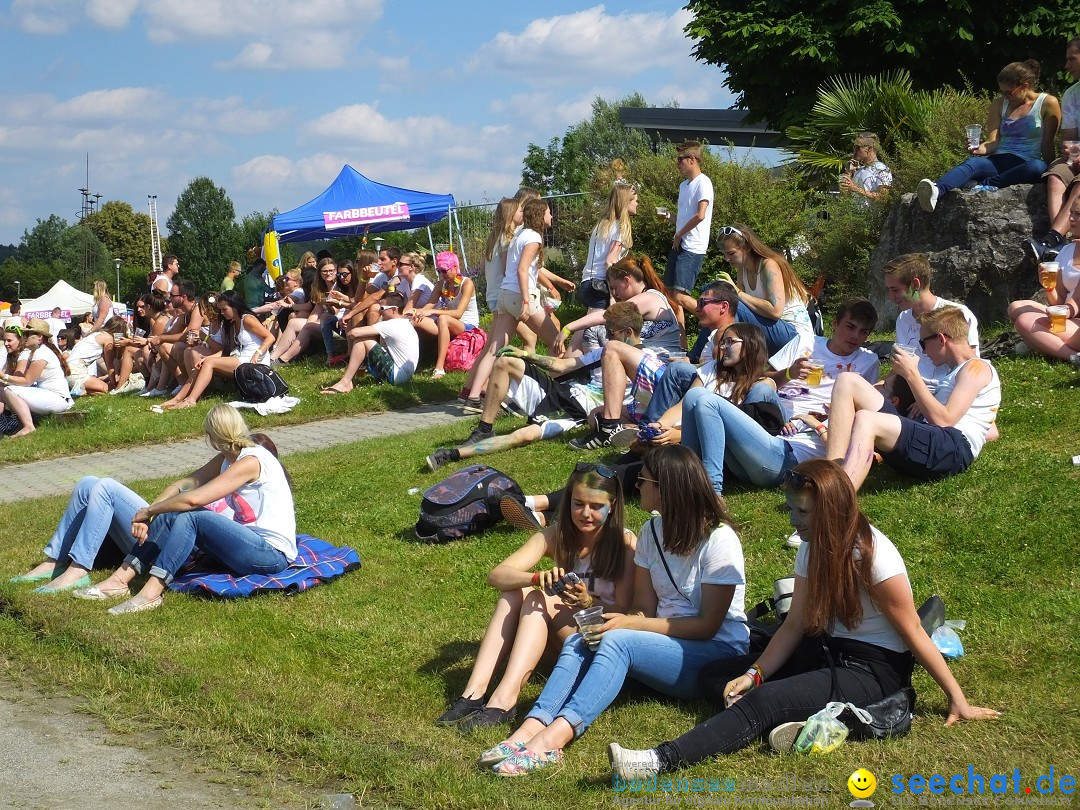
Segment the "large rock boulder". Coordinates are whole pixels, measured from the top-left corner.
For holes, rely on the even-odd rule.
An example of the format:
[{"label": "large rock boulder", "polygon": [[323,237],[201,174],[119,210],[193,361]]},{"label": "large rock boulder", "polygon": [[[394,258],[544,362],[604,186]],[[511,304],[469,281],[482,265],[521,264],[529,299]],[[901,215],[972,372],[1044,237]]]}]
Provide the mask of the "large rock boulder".
[{"label": "large rock boulder", "polygon": [[878,328],[891,329],[895,324],[896,308],[886,300],[882,268],[887,262],[902,253],[925,252],[933,269],[932,289],[940,296],[965,303],[983,323],[1007,321],[1006,311],[1009,301],[1030,297],[1038,287],[1036,271],[1021,249],[1023,239],[1048,231],[1045,184],[1012,186],[995,192],[954,191],[941,198],[934,213],[924,213],[914,194],[906,194],[894,205],[885,222],[879,242],[871,254],[868,284],[869,298],[881,314]]}]

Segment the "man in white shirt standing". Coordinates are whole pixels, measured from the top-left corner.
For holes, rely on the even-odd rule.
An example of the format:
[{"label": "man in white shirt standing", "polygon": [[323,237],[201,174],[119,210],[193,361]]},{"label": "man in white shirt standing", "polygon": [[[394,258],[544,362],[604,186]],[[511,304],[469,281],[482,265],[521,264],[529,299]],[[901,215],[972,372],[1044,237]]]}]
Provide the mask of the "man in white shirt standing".
[{"label": "man in white shirt standing", "polygon": [[[690,297],[695,286],[697,277],[702,267],[709,241],[714,195],[713,186],[709,177],[702,173],[701,164],[703,149],[701,144],[695,141],[681,143],[677,149],[677,166],[684,179],[679,186],[678,204],[675,222],[676,228],[663,279],[664,283],[673,294],[683,293]],[[670,221],[670,213],[665,216]]]}]

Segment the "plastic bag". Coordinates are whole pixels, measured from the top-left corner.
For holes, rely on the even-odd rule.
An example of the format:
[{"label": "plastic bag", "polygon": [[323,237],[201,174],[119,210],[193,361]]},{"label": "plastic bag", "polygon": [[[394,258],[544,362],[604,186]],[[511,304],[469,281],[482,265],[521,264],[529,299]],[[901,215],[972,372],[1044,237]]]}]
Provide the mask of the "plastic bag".
[{"label": "plastic bag", "polygon": [[795,741],[794,750],[799,753],[808,754],[823,754],[831,752],[843,744],[849,733],[849,729],[844,723],[837,719],[848,705],[842,702],[829,702],[825,708],[812,715],[806,722]]},{"label": "plastic bag", "polygon": [[947,623],[935,629],[931,638],[937,648],[945,658],[960,658],[964,653],[962,642],[953,626],[954,622],[945,622]]}]

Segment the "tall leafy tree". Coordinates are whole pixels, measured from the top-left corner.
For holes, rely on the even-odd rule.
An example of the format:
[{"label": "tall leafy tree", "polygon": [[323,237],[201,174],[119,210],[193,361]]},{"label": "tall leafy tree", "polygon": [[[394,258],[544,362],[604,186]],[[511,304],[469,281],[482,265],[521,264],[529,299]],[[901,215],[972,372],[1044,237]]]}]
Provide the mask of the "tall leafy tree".
[{"label": "tall leafy tree", "polygon": [[218,187],[208,177],[200,177],[193,180],[178,198],[173,212],[166,221],[170,250],[180,258],[182,277],[192,279],[200,289],[213,289],[221,277],[228,262],[235,259],[242,261],[244,253],[240,228],[236,223],[234,206],[223,188]]},{"label": "tall leafy tree", "polygon": [[1061,72],[1065,42],[1080,30],[1080,5],[1060,0],[831,0],[689,0],[686,7],[695,17],[685,30],[694,41],[693,56],[726,70],[725,85],[737,94],[737,105],[748,110],[754,118],[781,128],[800,123],[813,106],[816,89],[825,79],[839,73],[875,74],[906,68],[916,89],[935,89],[944,85],[960,88],[969,83],[977,87],[993,87],[999,70],[1009,62],[1035,58],[1043,64],[1044,87],[1052,89],[1065,79]]},{"label": "tall leafy tree", "polygon": [[18,258],[22,262],[28,264],[50,264],[61,259],[61,238],[69,226],[67,221],[57,215],[53,214],[46,219],[37,219],[36,224],[31,230],[24,232],[20,246]]},{"label": "tall leafy tree", "polygon": [[135,212],[129,203],[116,200],[110,200],[102,205],[99,210],[87,216],[83,222],[105,245],[113,257],[121,259],[123,268],[139,268],[144,275],[149,271],[152,261],[150,231],[150,219],[147,213]]}]

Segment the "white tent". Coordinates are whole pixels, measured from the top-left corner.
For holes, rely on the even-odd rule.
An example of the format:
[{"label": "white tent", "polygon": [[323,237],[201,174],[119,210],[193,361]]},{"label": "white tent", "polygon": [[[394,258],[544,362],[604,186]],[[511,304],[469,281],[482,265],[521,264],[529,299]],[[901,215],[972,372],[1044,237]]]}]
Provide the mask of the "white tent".
[{"label": "white tent", "polygon": [[38,298],[22,301],[22,315],[27,318],[31,317],[48,318],[54,308],[59,307],[65,320],[84,314],[92,309],[94,303],[92,295],[80,291],[61,279],[47,292]]}]

